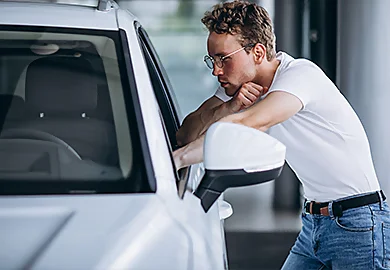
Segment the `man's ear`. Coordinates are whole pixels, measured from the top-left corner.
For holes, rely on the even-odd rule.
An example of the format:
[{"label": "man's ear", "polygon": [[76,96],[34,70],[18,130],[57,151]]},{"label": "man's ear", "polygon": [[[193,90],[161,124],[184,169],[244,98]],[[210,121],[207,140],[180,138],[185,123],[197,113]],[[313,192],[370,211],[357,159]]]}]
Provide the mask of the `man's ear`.
[{"label": "man's ear", "polygon": [[260,64],[266,56],[266,48],[263,44],[257,43],[253,48],[253,53],[255,62]]}]

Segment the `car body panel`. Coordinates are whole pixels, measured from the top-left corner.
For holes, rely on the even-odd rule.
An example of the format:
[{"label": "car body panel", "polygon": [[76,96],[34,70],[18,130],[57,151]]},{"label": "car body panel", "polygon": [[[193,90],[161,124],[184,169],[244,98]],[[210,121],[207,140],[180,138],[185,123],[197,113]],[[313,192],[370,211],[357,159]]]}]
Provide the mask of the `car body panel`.
[{"label": "car body panel", "polygon": [[0,5],[1,15],[0,24],[11,25],[39,26],[62,27],[93,29],[118,30],[116,19],[115,9],[103,12],[91,7],[87,7],[68,5],[62,5],[58,8],[59,5],[47,3],[10,2],[4,2],[0,1]]},{"label": "car body panel", "polygon": [[123,30],[126,34],[127,43],[132,67],[138,100],[141,111],[141,120],[145,130],[145,138],[157,187],[156,193],[144,194],[116,194],[9,196],[0,196],[0,262],[7,269],[179,269],[209,269],[216,270],[225,268],[223,228],[219,213],[218,203],[214,204],[206,214],[202,208],[199,200],[192,192],[199,183],[204,171],[200,165],[195,165],[191,171],[188,189],[181,199],[176,185],[177,175],[172,162],[171,150],[167,140],[161,113],[154,91],[135,27],[136,18],[127,11],[116,9],[104,12],[88,7],[35,3],[24,3],[0,2],[0,25],[13,25],[94,29],[109,30]]},{"label": "car body panel", "polygon": [[133,195],[103,195],[41,196],[0,198],[0,243],[8,243],[6,248],[1,248],[0,259],[5,269],[154,269],[158,266],[162,269],[222,269],[223,246],[218,216],[218,207],[216,203],[207,214],[198,206],[199,200],[192,194],[186,194],[186,200],[175,199],[171,200],[161,199],[157,194],[145,195],[131,194]]},{"label": "car body panel", "polygon": [[[129,42],[133,65],[138,65],[134,73],[137,85],[138,93],[143,115],[151,156],[152,158],[158,186],[157,193],[162,195],[171,196],[173,181],[175,177],[169,154],[169,150],[166,143],[162,143],[165,139],[161,121],[158,113],[159,109],[150,81],[149,74],[146,65],[142,65],[142,70],[137,63],[144,63],[144,57],[139,47],[133,45],[139,42],[134,29],[134,22],[131,18],[126,16],[127,12],[118,10],[118,19],[119,27],[126,31]],[[212,262],[213,258],[222,258],[224,242],[221,236],[219,212],[218,204],[215,204],[210,212],[206,214],[200,207],[199,199],[194,196],[191,192],[187,192],[180,203],[184,205],[178,207],[176,200],[165,200],[170,204],[169,211],[182,223],[190,225],[186,229],[191,229],[191,233],[187,236],[191,239],[208,239],[208,252],[204,253],[205,247],[198,243],[199,249],[195,248],[194,254],[203,254],[199,257],[209,258],[209,262],[205,262],[194,269],[207,269],[212,265],[214,269],[219,269],[218,264],[221,266],[220,261]],[[190,178],[192,183],[199,181],[201,171],[198,171],[197,178]],[[209,226],[205,226],[202,220],[209,224]],[[217,228],[214,232],[211,228]],[[201,263],[197,259],[196,263]],[[149,78],[147,81],[144,77]],[[155,110],[150,109],[155,107]],[[195,172],[197,170],[190,170]],[[199,165],[194,166],[199,167]],[[178,208],[177,210],[172,210]]]},{"label": "car body panel", "polygon": [[[157,255],[156,262],[162,263],[168,254],[163,252],[179,252],[178,248],[187,241],[183,230],[175,220],[169,217],[165,207],[156,195],[130,195],[77,196],[42,196],[19,198],[10,197],[0,199],[0,216],[2,227],[1,235],[2,243],[14,243],[18,244],[2,251],[2,265],[7,269],[23,269],[27,268],[38,269],[91,269],[100,268],[98,262],[110,256],[120,242],[120,248],[122,253],[132,256],[137,253],[142,254],[142,249],[150,249],[156,242],[146,240],[153,235],[160,235],[159,240],[164,242],[164,235],[170,235],[166,241],[165,250],[160,250],[161,262]],[[169,245],[169,242],[174,240],[178,245]],[[128,266],[133,265],[134,261],[130,259]],[[3,260],[8,257],[18,260]],[[168,256],[171,261],[177,258]],[[8,234],[11,227],[13,234]],[[183,261],[177,264],[183,266]]]}]

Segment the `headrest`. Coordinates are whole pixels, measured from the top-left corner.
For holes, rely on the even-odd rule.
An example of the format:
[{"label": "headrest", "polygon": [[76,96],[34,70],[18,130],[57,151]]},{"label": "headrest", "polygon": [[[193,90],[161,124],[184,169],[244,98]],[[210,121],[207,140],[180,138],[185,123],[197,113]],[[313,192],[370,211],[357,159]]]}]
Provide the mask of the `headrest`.
[{"label": "headrest", "polygon": [[11,94],[1,94],[0,97],[0,118],[3,119],[8,118],[6,119],[14,120],[19,119],[23,119],[25,115],[25,103],[23,99],[19,96],[15,96]]},{"label": "headrest", "polygon": [[59,116],[80,115],[84,113],[87,115],[96,109],[97,103],[97,81],[92,66],[87,60],[80,58],[56,57],[46,57],[35,60],[28,66],[26,74],[26,83],[25,92],[26,104],[30,113],[37,114],[42,114],[50,116]]}]

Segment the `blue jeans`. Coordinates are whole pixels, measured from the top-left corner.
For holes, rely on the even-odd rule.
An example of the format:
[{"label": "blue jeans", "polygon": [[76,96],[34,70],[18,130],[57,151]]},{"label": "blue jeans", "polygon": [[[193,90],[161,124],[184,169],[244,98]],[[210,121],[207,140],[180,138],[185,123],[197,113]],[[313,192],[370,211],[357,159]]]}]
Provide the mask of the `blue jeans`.
[{"label": "blue jeans", "polygon": [[330,216],[313,215],[302,212],[302,229],[281,270],[318,270],[323,269],[346,270],[365,270],[390,269],[390,212],[389,207],[386,201],[380,201],[382,202],[346,210],[341,217],[335,217],[330,210]]}]

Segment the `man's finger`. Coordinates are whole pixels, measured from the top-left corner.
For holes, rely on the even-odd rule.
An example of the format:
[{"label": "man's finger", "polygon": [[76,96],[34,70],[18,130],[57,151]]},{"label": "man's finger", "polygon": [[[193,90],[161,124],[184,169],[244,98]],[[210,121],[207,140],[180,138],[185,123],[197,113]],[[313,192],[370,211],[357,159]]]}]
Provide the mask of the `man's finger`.
[{"label": "man's finger", "polygon": [[248,83],[244,84],[240,89],[240,92],[244,93],[247,96],[248,93],[250,93],[255,96],[257,97],[260,96],[261,92],[261,91],[258,90]]},{"label": "man's finger", "polygon": [[255,95],[253,94],[249,91],[246,91],[242,93],[244,96],[252,102],[255,102],[258,98],[259,95]]},{"label": "man's finger", "polygon": [[249,92],[258,98],[259,97],[262,95],[263,91],[260,91],[254,88],[254,87],[250,87],[252,88],[249,88]]},{"label": "man's finger", "polygon": [[265,88],[262,86],[252,82],[248,82],[247,85],[252,87],[261,93],[263,93],[263,92]]},{"label": "man's finger", "polygon": [[248,106],[252,104],[252,101],[246,97],[243,93],[239,93],[238,97],[240,101],[243,105]]},{"label": "man's finger", "polygon": [[261,96],[262,91],[260,91],[256,89],[253,87],[248,87],[248,92],[253,95],[257,98],[257,97]]}]

